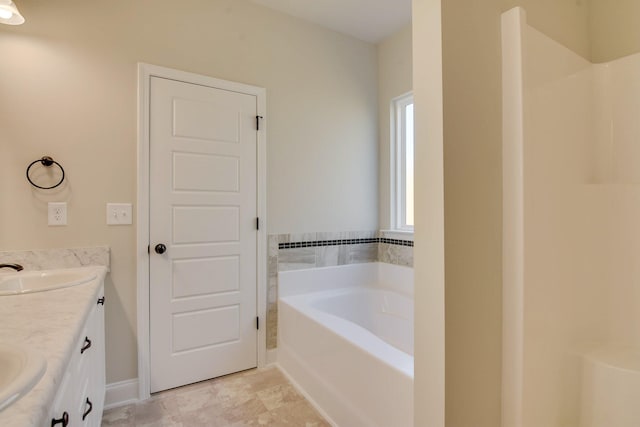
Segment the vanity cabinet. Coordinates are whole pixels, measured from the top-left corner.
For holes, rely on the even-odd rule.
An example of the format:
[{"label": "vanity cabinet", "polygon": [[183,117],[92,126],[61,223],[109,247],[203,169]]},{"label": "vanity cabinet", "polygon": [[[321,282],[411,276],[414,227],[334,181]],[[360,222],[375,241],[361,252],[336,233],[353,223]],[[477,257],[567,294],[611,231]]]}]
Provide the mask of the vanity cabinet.
[{"label": "vanity cabinet", "polygon": [[100,426],[101,422],[105,395],[105,350],[104,327],[104,286],[101,286],[85,323],[78,341],[74,346],[70,361],[67,367],[51,408],[49,418],[51,427]]}]

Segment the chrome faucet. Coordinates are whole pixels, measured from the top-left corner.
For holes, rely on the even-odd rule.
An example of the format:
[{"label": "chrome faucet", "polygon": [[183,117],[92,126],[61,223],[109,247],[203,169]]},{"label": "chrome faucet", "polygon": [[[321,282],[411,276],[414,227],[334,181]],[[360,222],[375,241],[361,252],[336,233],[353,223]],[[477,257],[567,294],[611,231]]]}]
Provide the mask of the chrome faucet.
[{"label": "chrome faucet", "polygon": [[0,264],[0,268],[11,268],[15,270],[15,271],[19,271],[23,270],[23,266],[19,264]]}]

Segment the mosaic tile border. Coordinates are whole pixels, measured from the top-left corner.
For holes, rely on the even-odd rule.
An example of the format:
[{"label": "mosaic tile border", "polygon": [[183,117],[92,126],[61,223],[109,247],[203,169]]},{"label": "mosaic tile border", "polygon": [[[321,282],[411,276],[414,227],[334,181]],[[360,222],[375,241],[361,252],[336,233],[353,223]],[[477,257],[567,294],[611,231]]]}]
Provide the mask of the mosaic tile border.
[{"label": "mosaic tile border", "polygon": [[289,249],[313,247],[350,245],[359,244],[382,243],[412,247],[414,246],[414,242],[409,240],[392,239],[380,237],[374,238],[345,239],[329,240],[324,240],[278,243],[278,249]]},{"label": "mosaic tile border", "polygon": [[414,241],[410,240],[391,239],[389,238],[380,237],[379,239],[378,237],[378,243],[383,243],[402,246],[413,247],[414,247]]}]

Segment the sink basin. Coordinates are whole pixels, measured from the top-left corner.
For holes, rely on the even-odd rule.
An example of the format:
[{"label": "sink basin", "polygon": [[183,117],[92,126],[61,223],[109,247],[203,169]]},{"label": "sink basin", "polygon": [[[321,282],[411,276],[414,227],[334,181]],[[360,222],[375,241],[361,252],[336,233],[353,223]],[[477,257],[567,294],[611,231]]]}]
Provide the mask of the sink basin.
[{"label": "sink basin", "polygon": [[72,269],[48,270],[13,273],[0,275],[0,295],[11,295],[45,291],[55,289],[79,285],[96,279],[97,274],[93,268],[74,268]]},{"label": "sink basin", "polygon": [[43,356],[37,352],[29,350],[25,347],[7,344],[0,344],[0,411],[9,406],[32,389],[37,383],[43,375],[46,369],[46,362]]}]

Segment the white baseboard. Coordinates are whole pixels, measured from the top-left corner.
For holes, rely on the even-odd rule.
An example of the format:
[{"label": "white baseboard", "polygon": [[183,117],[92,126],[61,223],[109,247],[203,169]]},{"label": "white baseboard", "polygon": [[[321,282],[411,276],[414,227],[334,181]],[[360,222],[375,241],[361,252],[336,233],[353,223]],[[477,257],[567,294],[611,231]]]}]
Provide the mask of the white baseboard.
[{"label": "white baseboard", "polygon": [[[106,389],[104,410],[106,410],[134,403],[139,401],[138,379],[131,379],[113,383],[107,384]],[[266,351],[266,365],[274,365],[277,361],[277,349],[271,349]]]},{"label": "white baseboard", "polygon": [[131,379],[109,384],[106,385],[105,404],[104,409],[106,410],[134,403],[138,402],[138,379]]},{"label": "white baseboard", "polygon": [[275,349],[268,349],[266,352],[266,366],[271,365],[277,362],[277,348]]}]

